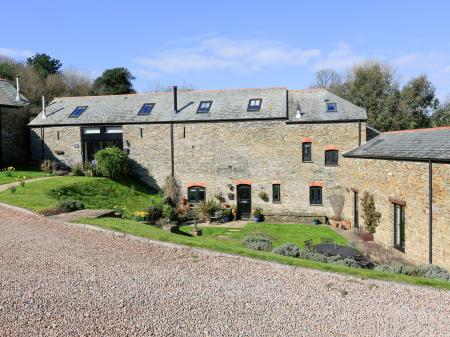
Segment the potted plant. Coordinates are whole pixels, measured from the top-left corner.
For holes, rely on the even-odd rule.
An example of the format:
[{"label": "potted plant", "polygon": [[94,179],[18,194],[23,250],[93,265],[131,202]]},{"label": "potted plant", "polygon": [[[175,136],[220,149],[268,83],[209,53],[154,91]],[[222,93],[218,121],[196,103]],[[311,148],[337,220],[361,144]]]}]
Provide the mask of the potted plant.
[{"label": "potted plant", "polygon": [[255,208],[254,212],[253,213],[254,221],[257,222],[262,222],[263,220],[263,212],[262,208]]},{"label": "potted plant", "polygon": [[315,225],[319,225],[321,223],[319,218],[315,217],[314,217],[312,221],[313,224]]},{"label": "potted plant", "polygon": [[223,209],[222,213],[223,217],[223,221],[226,222],[228,222],[232,220],[232,212],[231,208],[227,208]]},{"label": "potted plant", "polygon": [[364,220],[364,231],[360,232],[360,237],[365,241],[373,241],[374,237],[374,233],[376,232],[376,228],[379,222],[382,214],[376,211],[375,203],[373,195],[367,192],[365,192],[361,201],[362,209],[363,210],[362,217]]},{"label": "potted plant", "polygon": [[126,209],[126,207],[114,206],[114,216],[117,217],[123,218],[124,217],[124,213]]},{"label": "potted plant", "polygon": [[236,219],[237,217],[237,208],[236,206],[232,206],[231,208],[231,212],[233,219]]}]

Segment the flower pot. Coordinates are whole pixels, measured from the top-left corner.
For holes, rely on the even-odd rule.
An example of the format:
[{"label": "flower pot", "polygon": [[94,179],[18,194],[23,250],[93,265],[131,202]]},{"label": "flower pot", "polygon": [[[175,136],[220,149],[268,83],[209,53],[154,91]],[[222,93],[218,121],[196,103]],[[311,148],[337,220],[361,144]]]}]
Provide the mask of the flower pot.
[{"label": "flower pot", "polygon": [[320,220],[316,219],[313,219],[312,222],[312,224],[317,225],[321,224],[320,223]]},{"label": "flower pot", "polygon": [[224,222],[230,222],[231,220],[231,216],[224,216],[223,219]]},{"label": "flower pot", "polygon": [[262,217],[254,217],[254,222],[258,222],[256,223],[261,222],[262,222]]},{"label": "flower pot", "polygon": [[340,228],[346,230],[347,230],[351,228],[351,223],[347,221],[340,221]]},{"label": "flower pot", "polygon": [[360,235],[361,239],[364,241],[373,241],[374,239],[374,238],[373,234],[365,232],[361,232]]},{"label": "flower pot", "polygon": [[339,228],[340,223],[339,221],[331,220],[332,219],[328,220],[330,224],[333,228]]}]

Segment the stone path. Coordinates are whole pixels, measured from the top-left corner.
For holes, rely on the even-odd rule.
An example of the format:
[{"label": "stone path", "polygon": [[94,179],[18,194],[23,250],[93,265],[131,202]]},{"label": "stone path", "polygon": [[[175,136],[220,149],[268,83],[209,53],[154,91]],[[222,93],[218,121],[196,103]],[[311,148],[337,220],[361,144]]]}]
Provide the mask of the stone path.
[{"label": "stone path", "polygon": [[0,206],[0,337],[33,336],[225,336],[330,336],[450,336],[450,292],[395,283],[371,280],[277,264],[170,244],[150,241],[142,238],[130,240],[127,236],[89,230],[84,225],[69,225],[11,207]]},{"label": "stone path", "polygon": [[103,210],[93,209],[83,209],[85,210],[80,210],[71,212],[58,214],[56,215],[48,216],[48,218],[59,221],[65,222],[69,222],[74,221],[81,218],[97,218],[107,216],[114,214],[115,211],[110,209]]}]

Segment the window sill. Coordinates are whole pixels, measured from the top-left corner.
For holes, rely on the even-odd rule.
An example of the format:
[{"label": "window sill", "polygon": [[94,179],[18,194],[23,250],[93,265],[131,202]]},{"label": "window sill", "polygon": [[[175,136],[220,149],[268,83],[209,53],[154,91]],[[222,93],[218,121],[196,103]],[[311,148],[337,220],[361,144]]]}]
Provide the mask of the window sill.
[{"label": "window sill", "polygon": [[310,206],[323,206],[323,202],[322,204],[310,204]]},{"label": "window sill", "polygon": [[304,163],[313,163],[312,159],[311,161],[305,161],[307,160],[301,162]]},{"label": "window sill", "polygon": [[281,204],[281,201],[273,201],[273,204]]},{"label": "window sill", "polygon": [[325,164],[325,167],[337,167],[340,165],[336,164]]}]

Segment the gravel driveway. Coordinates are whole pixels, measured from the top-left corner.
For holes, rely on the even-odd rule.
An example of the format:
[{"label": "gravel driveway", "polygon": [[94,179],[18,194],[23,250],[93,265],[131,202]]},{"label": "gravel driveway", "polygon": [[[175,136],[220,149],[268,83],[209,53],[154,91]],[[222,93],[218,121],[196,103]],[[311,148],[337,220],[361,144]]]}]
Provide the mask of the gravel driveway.
[{"label": "gravel driveway", "polygon": [[19,211],[0,206],[0,336],[235,336],[450,336],[450,292],[378,281],[366,280],[335,274],[257,261],[249,259],[155,243],[151,244],[126,239],[67,225]]}]

